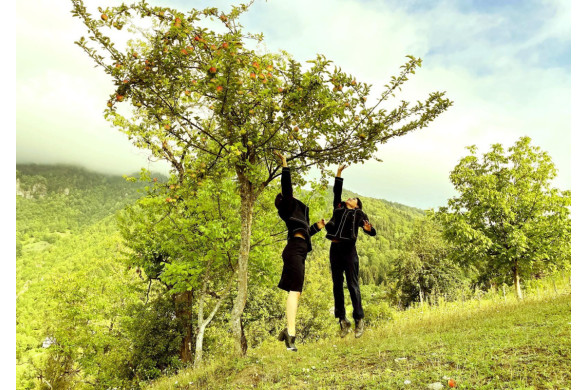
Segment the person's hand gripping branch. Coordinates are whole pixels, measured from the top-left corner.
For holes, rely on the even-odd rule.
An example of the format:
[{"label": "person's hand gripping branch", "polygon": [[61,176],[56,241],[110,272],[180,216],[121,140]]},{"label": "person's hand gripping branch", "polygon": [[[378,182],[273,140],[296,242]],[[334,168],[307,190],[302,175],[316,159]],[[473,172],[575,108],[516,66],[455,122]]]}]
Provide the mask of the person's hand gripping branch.
[{"label": "person's hand gripping branch", "polygon": [[282,167],[287,167],[287,161],[286,157],[282,155],[282,154],[275,150],[273,150],[273,152],[276,156],[280,158]]}]

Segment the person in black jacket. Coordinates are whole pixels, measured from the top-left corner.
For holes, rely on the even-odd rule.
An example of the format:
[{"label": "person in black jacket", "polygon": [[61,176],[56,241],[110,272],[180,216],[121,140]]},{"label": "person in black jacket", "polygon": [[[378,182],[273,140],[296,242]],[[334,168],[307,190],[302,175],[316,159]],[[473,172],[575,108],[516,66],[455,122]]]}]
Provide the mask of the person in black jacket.
[{"label": "person in black jacket", "polygon": [[333,292],[335,304],[335,317],[339,319],[341,331],[339,336],[343,337],[347,335],[351,328],[351,323],[346,317],[344,301],[343,283],[345,274],[353,308],[353,317],[355,321],[355,337],[360,337],[364,330],[364,312],[362,307],[359,283],[359,260],[355,246],[359,228],[371,236],[376,236],[376,230],[370,223],[366,214],[362,210],[362,201],[358,198],[349,198],[343,203],[341,199],[343,180],[340,173],[348,166],[340,165],[335,179],[334,188],[333,215],[326,225],[326,238],[332,241],[330,249],[330,261],[333,284]]},{"label": "person in black jacket", "polygon": [[288,351],[297,351],[295,344],[295,319],[300,295],[303,287],[305,271],[305,262],[308,252],[312,251],[311,237],[322,229],[325,224],[324,218],[310,226],[309,221],[309,208],[301,201],[293,197],[293,193],[290,170],[285,157],[276,151],[274,152],[282,161],[281,191],[275,199],[275,205],[281,218],[287,226],[287,244],[282,253],[283,263],[283,268],[281,277],[278,287],[289,292],[286,308],[287,327],[280,332],[278,339],[285,342]]}]

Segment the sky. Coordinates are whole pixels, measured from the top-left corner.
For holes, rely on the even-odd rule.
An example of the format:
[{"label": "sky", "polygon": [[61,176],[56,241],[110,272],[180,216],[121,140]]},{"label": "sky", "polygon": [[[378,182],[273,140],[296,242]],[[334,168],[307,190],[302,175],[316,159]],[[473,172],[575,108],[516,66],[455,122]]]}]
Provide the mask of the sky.
[{"label": "sky", "polygon": [[[506,149],[522,136],[530,136],[533,144],[548,152],[559,171],[553,186],[570,190],[571,143],[570,14],[571,2],[567,0],[488,1],[472,0],[431,1],[325,0],[274,1],[256,1],[241,20],[247,31],[265,33],[264,49],[269,51],[286,50],[302,63],[321,53],[359,80],[373,84],[373,96],[377,96],[391,76],[397,75],[408,54],[422,58],[423,66],[410,79],[399,98],[411,101],[422,100],[432,91],[444,91],[454,104],[428,127],[391,140],[380,148],[376,155],[384,162],[370,161],[344,170],[345,187],[361,194],[426,209],[440,207],[456,194],[449,179],[450,170],[468,153],[466,146],[476,145],[482,154],[494,143],[501,143]],[[147,152],[133,147],[126,137],[102,117],[113,83],[73,42],[84,34],[81,21],[70,16],[71,3],[67,1],[34,0],[16,3],[16,163],[72,163],[105,173],[128,174],[145,167],[155,170],[165,170],[165,164],[149,161]],[[213,5],[226,10],[235,2],[157,0],[149,3],[185,10]],[[92,1],[85,2],[89,11],[97,15],[97,5],[118,5],[119,1]]]}]

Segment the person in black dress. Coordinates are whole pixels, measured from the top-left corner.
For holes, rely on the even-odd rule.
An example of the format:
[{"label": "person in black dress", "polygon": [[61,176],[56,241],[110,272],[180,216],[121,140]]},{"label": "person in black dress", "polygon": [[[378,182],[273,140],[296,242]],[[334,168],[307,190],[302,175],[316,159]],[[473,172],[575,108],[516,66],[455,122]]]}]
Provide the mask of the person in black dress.
[{"label": "person in black dress", "polygon": [[332,241],[330,249],[330,261],[332,276],[335,307],[334,314],[339,320],[341,331],[339,336],[344,337],[351,330],[351,323],[346,317],[343,286],[345,276],[353,308],[353,317],[355,321],[355,337],[360,337],[364,330],[364,316],[359,285],[359,260],[356,250],[356,242],[359,228],[362,228],[365,233],[371,236],[376,236],[376,231],[369,221],[367,215],[362,210],[362,201],[358,198],[349,198],[343,203],[341,199],[343,180],[341,173],[348,166],[340,165],[335,179],[334,188],[333,215],[326,225],[326,238]]},{"label": "person in black dress", "polygon": [[293,193],[290,170],[285,157],[276,151],[274,152],[282,161],[281,192],[276,196],[275,203],[279,216],[286,224],[288,230],[287,237],[287,244],[282,253],[283,263],[283,268],[278,287],[289,292],[286,308],[287,327],[280,332],[278,339],[285,342],[288,351],[297,351],[295,344],[295,321],[297,309],[304,282],[305,268],[305,262],[308,252],[312,251],[311,236],[320,231],[325,225],[324,218],[310,226],[309,221],[309,208],[301,201],[293,197]]}]

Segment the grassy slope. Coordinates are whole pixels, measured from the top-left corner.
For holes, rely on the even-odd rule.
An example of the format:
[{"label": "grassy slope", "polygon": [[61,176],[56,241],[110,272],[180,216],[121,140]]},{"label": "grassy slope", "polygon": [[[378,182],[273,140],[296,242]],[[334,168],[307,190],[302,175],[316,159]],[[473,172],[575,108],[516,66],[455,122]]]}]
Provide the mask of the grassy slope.
[{"label": "grassy slope", "polygon": [[430,383],[441,382],[447,389],[447,378],[454,378],[459,389],[570,389],[571,345],[571,301],[569,293],[558,295],[526,299],[523,303],[512,300],[461,302],[431,309],[412,309],[400,314],[385,326],[367,330],[361,340],[348,336],[344,339],[322,340],[316,343],[300,344],[298,353],[287,353],[278,341],[271,341],[256,349],[250,351],[247,357],[240,359],[218,358],[200,370],[187,370],[174,377],[166,378],[154,384],[152,389],[201,388],[324,388],[425,389]]}]

